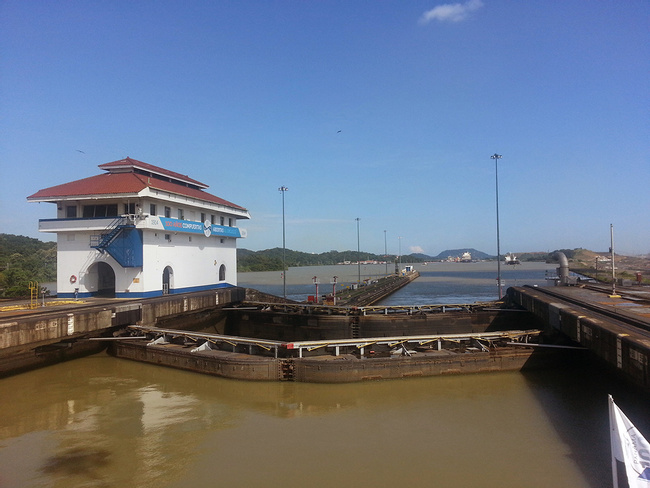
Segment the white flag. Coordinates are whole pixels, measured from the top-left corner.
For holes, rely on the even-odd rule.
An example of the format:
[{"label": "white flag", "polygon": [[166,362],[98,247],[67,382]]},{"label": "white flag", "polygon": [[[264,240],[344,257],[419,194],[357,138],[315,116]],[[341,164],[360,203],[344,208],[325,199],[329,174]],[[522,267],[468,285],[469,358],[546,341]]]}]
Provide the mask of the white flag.
[{"label": "white flag", "polygon": [[612,396],[609,395],[610,436],[612,456],[612,463],[614,487],[618,487],[618,478],[616,464],[616,460],[624,463],[628,482],[630,488],[650,488],[650,444],[636,428],[614,402]]}]

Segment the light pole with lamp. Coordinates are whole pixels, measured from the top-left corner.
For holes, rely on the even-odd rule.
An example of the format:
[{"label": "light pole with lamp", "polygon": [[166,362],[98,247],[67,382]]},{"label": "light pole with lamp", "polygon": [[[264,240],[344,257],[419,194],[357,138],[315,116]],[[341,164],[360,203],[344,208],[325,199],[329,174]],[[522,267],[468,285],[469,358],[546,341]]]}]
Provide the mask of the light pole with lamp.
[{"label": "light pole with lamp", "polygon": [[396,274],[400,275],[401,273],[401,242],[402,236],[398,236],[398,244],[399,242],[398,251],[398,273]]},{"label": "light pole with lamp", "polygon": [[611,245],[610,250],[611,254],[612,274],[612,293],[611,298],[617,298],[619,297],[616,292],[616,281],[615,262],[614,239],[614,235],[613,224],[610,224],[610,233]]},{"label": "light pole with lamp", "polygon": [[501,271],[500,250],[499,222],[499,204],[498,181],[498,161],[503,156],[496,153],[489,157],[495,161],[496,201],[496,221],[497,243],[497,278],[499,294],[499,299],[502,299],[503,295],[502,290]]},{"label": "light pole with lamp", "polygon": [[283,295],[286,302],[286,249],[285,226],[285,192],[289,190],[284,185],[277,189],[282,193],[282,226],[283,248]]},{"label": "light pole with lamp", "polygon": [[384,229],[385,245],[385,252],[384,256],[385,260],[385,274],[386,276],[388,275],[387,268],[388,270],[387,255],[387,244],[386,235],[387,231],[385,230]]},{"label": "light pole with lamp", "polygon": [[314,276],[312,279],[314,284],[316,288],[315,297],[315,303],[318,304],[320,300],[319,299],[319,284],[320,282],[317,276]]},{"label": "light pole with lamp", "polygon": [[360,218],[356,218],[357,226],[357,247],[358,255],[357,253],[358,273],[358,286],[360,286],[360,256],[360,233],[359,228]]}]

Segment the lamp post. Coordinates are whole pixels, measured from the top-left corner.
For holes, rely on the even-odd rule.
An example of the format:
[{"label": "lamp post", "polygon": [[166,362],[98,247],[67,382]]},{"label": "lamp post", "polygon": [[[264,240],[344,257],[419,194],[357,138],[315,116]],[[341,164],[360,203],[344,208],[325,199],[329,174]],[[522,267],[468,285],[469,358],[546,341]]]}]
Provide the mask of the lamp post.
[{"label": "lamp post", "polygon": [[611,253],[612,273],[612,297],[616,297],[616,284],[615,261],[614,238],[613,224],[610,224],[610,235],[611,245],[610,249]]},{"label": "lamp post", "polygon": [[334,276],[331,282],[333,286],[333,293],[332,291],[333,299],[333,305],[336,306],[336,286],[338,277],[336,276]]},{"label": "lamp post", "polygon": [[502,299],[503,295],[502,290],[501,271],[500,250],[499,222],[499,204],[498,181],[498,161],[503,156],[496,153],[489,157],[495,161],[495,171],[496,193],[496,221],[497,243],[497,278],[499,294],[499,299]]},{"label": "lamp post", "polygon": [[316,288],[315,297],[315,303],[318,304],[319,302],[319,284],[320,282],[317,276],[314,276],[312,279],[314,284]]},{"label": "lamp post", "polygon": [[282,196],[282,226],[283,248],[283,296],[286,302],[286,263],[286,249],[285,226],[285,192],[289,190],[284,185],[277,189],[281,192]]},{"label": "lamp post", "polygon": [[401,274],[401,242],[402,236],[398,236],[398,244],[399,242],[398,249],[398,262],[399,264],[398,271],[397,275]]},{"label": "lamp post", "polygon": [[358,273],[358,286],[360,286],[360,256],[360,232],[359,228],[360,222],[360,218],[356,218],[357,226],[357,247],[358,255],[357,253]]},{"label": "lamp post", "polygon": [[385,274],[386,276],[388,275],[387,268],[388,270],[387,255],[387,249],[386,230],[384,230],[385,244],[385,251],[384,255],[385,261]]}]

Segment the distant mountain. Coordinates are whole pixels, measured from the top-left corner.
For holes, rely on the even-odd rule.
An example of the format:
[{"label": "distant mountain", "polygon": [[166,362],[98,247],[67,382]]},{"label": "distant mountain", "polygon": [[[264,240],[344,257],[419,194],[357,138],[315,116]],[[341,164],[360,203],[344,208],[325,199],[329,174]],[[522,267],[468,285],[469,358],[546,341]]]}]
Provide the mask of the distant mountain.
[{"label": "distant mountain", "polygon": [[[282,270],[283,258],[287,267],[311,266],[316,265],[332,265],[344,262],[371,261],[381,261],[395,262],[399,259],[403,263],[419,263],[429,261],[443,261],[449,258],[461,258],[465,252],[469,252],[474,260],[496,260],[496,256],[490,255],[472,248],[448,249],[435,256],[431,256],[423,253],[416,253],[399,256],[393,254],[387,256],[365,252],[349,251],[338,251],[334,250],[322,253],[308,253],[287,249],[283,252],[282,248],[276,248],[258,251],[253,251],[241,248],[237,249],[238,271],[269,271]],[[514,253],[521,262],[535,261],[540,262],[552,262],[556,260],[555,251],[548,253],[540,252]],[[570,261],[578,250],[562,249]],[[504,260],[505,253],[500,257]]]}]

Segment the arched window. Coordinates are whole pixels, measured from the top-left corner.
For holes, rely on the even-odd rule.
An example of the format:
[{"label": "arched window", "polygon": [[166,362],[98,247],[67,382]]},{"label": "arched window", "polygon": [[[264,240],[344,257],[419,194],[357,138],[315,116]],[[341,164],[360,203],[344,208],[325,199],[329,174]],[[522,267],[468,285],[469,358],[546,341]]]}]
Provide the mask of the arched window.
[{"label": "arched window", "polygon": [[224,281],[226,278],[226,268],[224,264],[222,264],[219,269],[219,281]]}]

